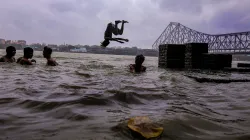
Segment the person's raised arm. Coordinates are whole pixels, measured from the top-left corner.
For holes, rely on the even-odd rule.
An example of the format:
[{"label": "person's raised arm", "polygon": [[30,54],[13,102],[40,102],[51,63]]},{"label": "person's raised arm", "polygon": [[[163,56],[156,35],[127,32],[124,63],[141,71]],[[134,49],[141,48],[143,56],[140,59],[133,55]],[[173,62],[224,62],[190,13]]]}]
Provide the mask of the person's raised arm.
[{"label": "person's raised arm", "polygon": [[115,41],[121,43],[125,43],[116,38],[105,37],[105,39],[112,41]]}]

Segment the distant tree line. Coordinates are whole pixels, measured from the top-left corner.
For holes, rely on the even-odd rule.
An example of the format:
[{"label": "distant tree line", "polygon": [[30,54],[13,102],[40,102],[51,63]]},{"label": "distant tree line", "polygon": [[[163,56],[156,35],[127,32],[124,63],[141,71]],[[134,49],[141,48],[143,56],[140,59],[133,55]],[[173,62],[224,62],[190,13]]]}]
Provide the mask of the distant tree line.
[{"label": "distant tree line", "polygon": [[12,45],[13,46],[18,50],[22,50],[25,47],[30,47],[34,49],[36,51],[42,51],[44,46],[47,46],[53,49],[54,52],[69,52],[73,49],[77,49],[84,48],[87,50],[87,53],[100,54],[106,54],[123,55],[133,55],[142,54],[146,56],[158,56],[158,51],[150,49],[142,49],[135,47],[116,48],[109,47],[105,48],[101,48],[100,46],[94,45],[91,46],[87,45],[61,45],[39,44],[35,44],[24,46],[23,46],[19,44],[11,44],[5,45],[7,44],[0,44],[0,49],[4,49],[8,46]]},{"label": "distant tree line", "polygon": [[9,46],[13,46],[18,50],[24,49],[23,48],[23,46],[19,44],[0,44],[0,49],[7,49],[5,48]]}]

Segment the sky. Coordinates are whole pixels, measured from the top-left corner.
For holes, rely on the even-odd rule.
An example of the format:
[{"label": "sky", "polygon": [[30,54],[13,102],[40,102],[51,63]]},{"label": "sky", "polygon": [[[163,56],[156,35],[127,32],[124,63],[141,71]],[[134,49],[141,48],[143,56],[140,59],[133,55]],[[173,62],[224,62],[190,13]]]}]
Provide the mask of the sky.
[{"label": "sky", "polygon": [[150,48],[155,41],[170,22],[178,22],[193,29],[203,32],[213,34],[236,32],[245,31],[250,31],[250,0],[1,0],[0,9],[0,38],[15,40],[26,40],[28,44],[33,43],[61,44],[65,43],[74,45],[78,44],[87,45],[99,45],[104,37],[104,32],[108,23],[117,20],[126,20],[130,23],[125,24],[124,33],[121,37],[129,39],[129,43],[121,44],[113,42],[109,46],[126,46],[131,47],[136,46],[140,48]]}]

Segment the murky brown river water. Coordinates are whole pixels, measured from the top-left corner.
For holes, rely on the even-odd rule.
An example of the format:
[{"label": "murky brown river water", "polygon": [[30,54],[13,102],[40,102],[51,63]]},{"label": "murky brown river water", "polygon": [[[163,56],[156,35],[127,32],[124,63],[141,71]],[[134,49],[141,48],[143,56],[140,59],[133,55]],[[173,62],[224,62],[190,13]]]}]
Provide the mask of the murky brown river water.
[{"label": "murky brown river water", "polygon": [[[131,139],[130,132],[126,126],[127,119],[134,116],[148,116],[164,127],[163,140],[250,140],[250,83],[231,83],[227,84],[209,83],[199,83],[185,76],[186,74],[227,78],[250,78],[250,74],[224,73],[191,73],[158,69],[157,64],[158,58],[154,57],[146,57],[145,65],[147,68],[147,72],[143,74],[132,74],[126,70],[128,65],[134,62],[134,56],[99,55],[93,54],[57,53],[53,54],[60,66],[54,67],[49,67],[45,66],[45,61],[42,57],[42,52],[35,52],[34,59],[38,60],[35,66],[21,66],[17,64],[0,64],[0,140],[19,140],[104,140],[127,140]],[[20,57],[23,51],[18,51],[16,58]],[[0,54],[4,55],[5,51],[1,49]]]}]

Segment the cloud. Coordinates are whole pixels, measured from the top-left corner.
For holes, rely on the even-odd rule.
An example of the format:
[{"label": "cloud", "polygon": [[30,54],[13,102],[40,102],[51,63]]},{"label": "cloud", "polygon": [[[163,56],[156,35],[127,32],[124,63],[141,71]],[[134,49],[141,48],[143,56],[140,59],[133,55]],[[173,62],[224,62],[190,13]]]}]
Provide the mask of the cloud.
[{"label": "cloud", "polygon": [[210,23],[214,28],[221,29],[221,31],[225,33],[236,32],[250,31],[250,26],[249,21],[250,23],[250,17],[248,13],[250,13],[250,8],[249,10],[250,5],[250,1],[242,0],[240,3],[236,1],[232,1],[229,3],[228,4],[226,8],[222,9],[218,12],[213,17],[210,21]]},{"label": "cloud", "polygon": [[171,21],[178,22],[191,28],[204,32],[214,34],[250,30],[250,24],[249,26],[250,17],[248,14],[250,11],[250,1],[246,0],[241,0],[241,2],[234,0],[175,0],[88,0],[40,0],[42,1],[26,0],[19,1],[13,0],[9,0],[7,1],[2,1],[0,7],[0,38],[3,38],[15,40],[22,39],[26,40],[30,43],[40,42],[60,44],[64,43],[75,44],[87,44],[91,45],[98,44],[103,40],[104,33],[107,23],[118,19],[122,20],[123,19],[127,20],[131,23],[125,25],[124,34],[122,37],[127,38],[131,41],[125,44],[113,43],[109,46],[137,46],[143,48],[150,48],[154,41],[158,38],[161,33]]}]

